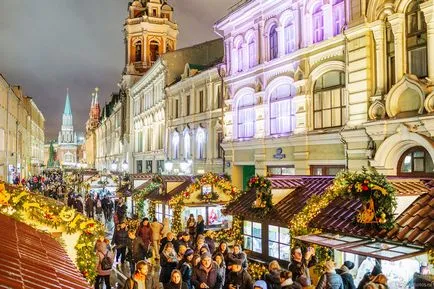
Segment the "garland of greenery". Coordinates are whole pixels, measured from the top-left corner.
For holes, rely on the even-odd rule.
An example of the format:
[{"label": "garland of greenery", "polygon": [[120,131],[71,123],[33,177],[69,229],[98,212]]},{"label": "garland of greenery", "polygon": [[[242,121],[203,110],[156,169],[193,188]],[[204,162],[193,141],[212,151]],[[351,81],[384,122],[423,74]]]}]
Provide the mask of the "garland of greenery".
[{"label": "garland of greenery", "polygon": [[28,192],[24,188],[16,186],[7,186],[3,183],[0,183],[0,211],[1,213],[15,218],[20,221],[25,222],[34,227],[36,224],[26,221],[30,220],[56,228],[60,227],[64,228],[66,232],[71,234],[77,232],[81,233],[75,246],[77,252],[76,263],[80,271],[90,284],[94,282],[96,275],[96,255],[94,248],[97,239],[100,235],[104,235],[104,226],[95,220],[86,217],[72,209],[61,204],[52,199],[45,197],[41,195]]},{"label": "garland of greenery", "polygon": [[255,280],[261,280],[263,279],[265,274],[269,273],[268,269],[267,268],[264,264],[260,263],[254,262],[249,261],[247,271],[254,281]]},{"label": "garland of greenery", "polygon": [[156,217],[156,202],[151,200],[149,201],[148,216],[148,217],[151,223]]},{"label": "garland of greenery", "polygon": [[247,185],[247,191],[255,191],[257,197],[255,201],[252,205],[252,208],[258,211],[264,217],[273,207],[272,201],[271,184],[270,180],[262,176],[256,175],[250,179]]},{"label": "garland of greenery", "polygon": [[212,238],[218,243],[225,241],[224,242],[232,243],[237,244],[242,244],[243,241],[242,230],[243,219],[239,216],[233,216],[232,227],[230,228],[212,232]]},{"label": "garland of greenery", "polygon": [[145,217],[144,208],[144,203],[146,199],[146,196],[151,192],[157,189],[159,189],[160,185],[160,184],[152,182],[145,188],[134,195],[134,199],[136,203],[137,208],[137,212],[139,219],[143,219]]},{"label": "garland of greenery", "polygon": [[428,253],[429,262],[433,267],[434,265],[434,249],[430,249]]},{"label": "garland of greenery", "polygon": [[[232,185],[229,179],[224,176],[220,176],[213,173],[209,172],[199,178],[196,178],[194,182],[186,188],[187,189],[176,196],[170,199],[169,204],[173,211],[172,224],[172,231],[177,233],[182,231],[182,225],[181,216],[183,209],[185,205],[184,200],[190,198],[193,193],[201,189],[202,186],[209,184],[214,186],[224,192],[228,193],[231,198],[231,202],[237,199],[240,195],[240,191],[236,187]],[[217,200],[219,196],[215,191],[211,194],[211,200]],[[208,198],[204,199],[201,193],[198,197],[199,200],[208,200]]]}]

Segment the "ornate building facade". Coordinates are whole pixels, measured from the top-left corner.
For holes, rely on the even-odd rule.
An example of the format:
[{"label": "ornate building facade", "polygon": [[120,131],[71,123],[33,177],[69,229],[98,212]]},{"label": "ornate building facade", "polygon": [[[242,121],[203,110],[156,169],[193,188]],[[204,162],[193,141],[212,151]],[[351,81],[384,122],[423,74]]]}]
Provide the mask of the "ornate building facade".
[{"label": "ornate building facade", "polygon": [[89,168],[95,168],[96,152],[96,136],[95,131],[99,125],[100,121],[101,110],[98,99],[98,93],[99,89],[95,87],[95,91],[92,95],[91,100],[91,105],[89,113],[89,118],[86,124],[86,130],[84,148],[84,158],[85,162]]},{"label": "ornate building facade", "polygon": [[372,165],[386,174],[432,174],[434,118],[430,113],[433,111],[434,33],[433,1],[350,1],[339,0],[327,1],[318,0],[288,1],[259,1],[251,0],[242,4],[214,25],[215,31],[223,37],[225,47],[226,81],[229,93],[225,101],[224,140],[223,144],[235,184],[245,186],[248,179],[255,174],[333,175],[341,168],[359,169],[363,166]]},{"label": "ornate building facade", "polygon": [[4,77],[0,73],[0,179],[11,182],[17,176],[21,178],[40,173],[44,158],[43,148],[44,140],[44,129],[45,119],[43,115],[32,98],[25,95],[21,87],[10,85]]}]

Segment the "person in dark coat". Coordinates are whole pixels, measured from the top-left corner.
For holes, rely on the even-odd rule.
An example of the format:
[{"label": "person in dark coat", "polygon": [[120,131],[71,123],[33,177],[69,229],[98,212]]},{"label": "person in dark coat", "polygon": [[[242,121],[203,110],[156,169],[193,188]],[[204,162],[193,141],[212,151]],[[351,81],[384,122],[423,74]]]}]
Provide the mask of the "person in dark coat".
[{"label": "person in dark coat", "polygon": [[239,259],[235,259],[232,264],[231,269],[226,279],[225,286],[224,284],[224,289],[253,289],[253,282],[251,277],[247,271],[242,268],[242,261]]},{"label": "person in dark coat", "polygon": [[207,245],[209,249],[210,254],[213,255],[215,251],[216,248],[215,243],[212,237],[212,232],[213,231],[209,230],[205,232],[205,242]]},{"label": "person in dark coat", "polygon": [[85,203],[85,208],[87,216],[87,217],[92,218],[94,218],[94,204],[93,200],[89,194],[86,196]]},{"label": "person in dark coat", "polygon": [[192,248],[193,250],[193,245],[192,243],[190,234],[186,232],[182,232],[180,238],[178,240],[178,245],[183,245],[187,248]]},{"label": "person in dark coat", "polygon": [[330,260],[325,262],[325,271],[321,276],[316,287],[316,289],[344,289],[342,279],[340,275],[336,273],[335,269],[335,265],[333,261]]},{"label": "person in dark coat", "polygon": [[289,271],[281,271],[280,274],[281,289],[302,289],[302,286],[298,283],[293,281],[292,278],[292,273]]},{"label": "person in dark coat", "polygon": [[216,252],[218,253],[213,256],[213,259],[216,263],[218,266],[220,273],[222,276],[222,280],[226,281],[226,270],[227,270],[225,261],[223,256],[220,252]]},{"label": "person in dark coat", "polygon": [[179,270],[175,269],[171,272],[170,282],[165,285],[164,288],[165,289],[188,289],[187,283],[182,280],[181,273]]},{"label": "person in dark coat", "polygon": [[146,261],[140,260],[142,261],[137,262],[135,272],[131,277],[126,280],[123,289],[138,289],[139,287],[139,282],[140,284],[140,288],[153,289],[158,289],[158,285],[156,281],[155,283],[152,274],[152,265]]},{"label": "person in dark coat", "polygon": [[317,264],[318,261],[315,255],[315,250],[309,246],[303,258],[302,252],[300,247],[294,247],[291,251],[292,257],[292,261],[287,269],[292,273],[293,277],[293,281],[300,283],[304,287],[311,286],[311,280],[309,270],[309,268]]},{"label": "person in dark coat", "polygon": [[196,237],[200,235],[204,235],[203,234],[205,230],[205,225],[204,220],[202,215],[198,215],[196,227]]},{"label": "person in dark coat", "polygon": [[181,265],[179,266],[183,282],[187,284],[188,289],[192,289],[193,287],[192,286],[191,279],[193,272],[193,265],[192,263],[194,252],[192,249],[187,249],[184,254],[183,258],[179,264]]},{"label": "person in dark coat", "polygon": [[84,212],[83,201],[82,202],[82,197],[79,195],[75,200],[74,205],[75,209],[79,212],[82,213]]},{"label": "person in dark coat", "polygon": [[186,224],[191,240],[193,240],[195,239],[196,227],[196,221],[193,214],[190,214],[189,219],[188,219]]},{"label": "person in dark coat", "polygon": [[433,288],[434,286],[434,276],[430,273],[429,268],[427,263],[422,263],[420,267],[420,268],[419,272],[414,273],[412,281],[413,281],[414,287],[416,289],[420,289]]},{"label": "person in dark coat", "polygon": [[178,252],[179,246],[179,245],[175,237],[173,232],[168,232],[166,237],[162,238],[160,242],[161,244],[159,253],[161,254],[162,251],[166,244],[170,242],[171,243],[172,243],[176,252]]},{"label": "person in dark coat", "polygon": [[164,248],[160,257],[160,264],[161,268],[159,281],[163,283],[163,287],[164,285],[170,282],[171,273],[173,269],[176,269],[178,262],[177,255],[175,251],[172,243],[167,243]]},{"label": "person in dark coat", "polygon": [[221,289],[223,284],[223,280],[221,274],[219,274],[218,267],[216,263],[212,261],[210,253],[206,253],[201,256],[199,265],[193,269],[192,283],[196,289],[201,289],[205,288],[214,289]]},{"label": "person in dark coat", "polygon": [[112,244],[116,245],[116,262],[119,262],[119,258],[121,258],[121,262],[123,265],[126,259],[126,251],[128,240],[128,232],[126,227],[126,223],[123,219],[120,224],[114,233],[112,240]]},{"label": "person in dark coat", "polygon": [[214,255],[213,257],[217,254],[219,253],[223,255],[225,263],[228,263],[228,259],[230,251],[229,250],[228,246],[226,242],[222,241],[216,249],[213,255]]},{"label": "person in dark coat", "polygon": [[279,265],[278,261],[274,260],[269,263],[268,269],[269,273],[264,274],[264,281],[266,281],[268,289],[281,289],[280,275],[281,269],[280,265]]},{"label": "person in dark coat", "polygon": [[135,270],[135,265],[138,261],[146,259],[145,258],[145,253],[147,249],[147,248],[144,244],[142,239],[140,237],[136,237],[135,231],[131,229],[128,233],[127,248],[127,261],[129,261],[130,265],[130,269],[131,275],[133,275]]},{"label": "person in dark coat", "polygon": [[152,230],[150,226],[149,219],[145,217],[142,221],[136,233],[137,236],[142,238],[144,244],[147,249],[150,246],[152,238]]},{"label": "person in dark coat", "polygon": [[241,245],[237,244],[236,243],[233,247],[233,252],[228,254],[228,259],[234,260],[238,259],[242,261],[242,265],[243,269],[247,270],[247,256],[241,249]]},{"label": "person in dark coat", "polygon": [[354,267],[354,263],[350,261],[345,261],[343,265],[342,265],[340,269],[336,269],[336,273],[340,275],[342,279],[344,287],[344,289],[356,289],[354,282],[354,280],[352,275],[350,272]]},{"label": "person in dark coat", "polygon": [[364,289],[364,286],[368,283],[372,281],[375,277],[382,273],[381,263],[376,259],[375,261],[375,265],[371,272],[364,275],[357,288],[358,289]]}]

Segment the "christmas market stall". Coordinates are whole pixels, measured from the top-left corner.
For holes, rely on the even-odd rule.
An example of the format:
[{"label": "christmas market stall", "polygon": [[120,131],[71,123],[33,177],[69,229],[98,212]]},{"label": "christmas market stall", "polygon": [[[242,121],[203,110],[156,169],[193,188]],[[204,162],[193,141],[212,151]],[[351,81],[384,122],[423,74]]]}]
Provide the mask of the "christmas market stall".
[{"label": "christmas market stall", "polygon": [[360,172],[344,172],[339,174],[334,181],[333,185],[321,196],[309,200],[302,212],[296,215],[290,224],[291,230],[298,242],[302,241],[301,245],[313,244],[323,247],[329,248],[329,255],[325,258],[333,258],[338,266],[347,260],[355,264],[354,271],[356,287],[366,272],[371,272],[376,261],[381,263],[382,271],[388,279],[388,285],[390,289],[405,288],[413,278],[414,272],[419,272],[420,266],[434,261],[430,260],[429,254],[433,255],[434,241],[434,190],[430,188],[429,181],[425,179],[384,177],[373,171],[364,170]]},{"label": "christmas market stall", "polygon": [[173,213],[172,230],[178,232],[184,229],[187,220],[191,214],[197,219],[198,215],[202,216],[204,220],[206,229],[216,230],[228,228],[230,220],[221,212],[224,206],[235,200],[239,195],[239,190],[231,184],[231,182],[227,177],[218,175],[213,173],[209,173],[195,177],[192,179],[190,184],[171,196],[169,203]]}]

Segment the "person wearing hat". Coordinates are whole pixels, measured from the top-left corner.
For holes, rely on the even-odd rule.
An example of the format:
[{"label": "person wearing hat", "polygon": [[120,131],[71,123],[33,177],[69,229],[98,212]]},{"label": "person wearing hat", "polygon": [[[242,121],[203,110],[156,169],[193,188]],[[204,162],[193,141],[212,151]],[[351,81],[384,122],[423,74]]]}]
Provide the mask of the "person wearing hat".
[{"label": "person wearing hat", "polygon": [[188,289],[192,289],[191,276],[192,278],[193,269],[192,258],[193,260],[194,251],[191,249],[187,249],[184,254],[183,258],[180,262],[180,266],[179,267],[181,273],[182,279],[187,285]]},{"label": "person wearing hat", "polygon": [[203,289],[207,288],[214,289],[221,289],[223,285],[223,279],[221,274],[220,274],[216,263],[211,260],[211,255],[208,252],[201,255],[201,260],[199,266],[194,268],[192,278],[192,283],[196,289]]},{"label": "person wearing hat", "polygon": [[126,251],[128,240],[128,234],[127,225],[125,221],[126,220],[121,220],[119,225],[118,225],[116,230],[112,239],[112,245],[114,244],[116,247],[116,262],[119,262],[119,258],[121,258],[121,262],[123,266],[124,263],[126,258]]},{"label": "person wearing hat", "polygon": [[193,248],[193,246],[191,240],[190,234],[186,232],[182,232],[179,239],[178,238],[178,243],[179,245],[183,245],[188,248]]},{"label": "person wearing hat", "polygon": [[375,265],[371,272],[372,273],[366,273],[360,282],[357,288],[358,289],[364,289],[365,285],[370,282],[378,275],[382,273],[381,263],[376,259],[375,261]]},{"label": "person wearing hat", "polygon": [[255,282],[253,286],[253,289],[267,289],[267,285],[265,281],[263,280],[259,280]]},{"label": "person wearing hat", "polygon": [[342,279],[344,287],[344,289],[356,289],[354,282],[354,280],[352,275],[350,272],[354,267],[354,263],[350,261],[345,261],[341,267],[340,269],[336,269],[336,273],[340,275]]},{"label": "person wearing hat", "polygon": [[231,267],[231,271],[229,273],[225,284],[224,289],[253,289],[253,282],[251,277],[247,271],[242,268],[242,261],[239,259],[234,259]]},{"label": "person wearing hat", "polygon": [[248,266],[247,260],[247,256],[241,249],[241,245],[237,244],[236,243],[233,247],[233,252],[228,254],[228,259],[234,259],[232,260],[238,259],[242,261],[242,265],[243,269],[247,269],[247,264]]},{"label": "person wearing hat", "polygon": [[336,273],[335,269],[335,265],[333,261],[330,260],[325,262],[325,265],[324,272],[320,278],[316,287],[316,289],[343,289],[343,282],[341,276]]}]

